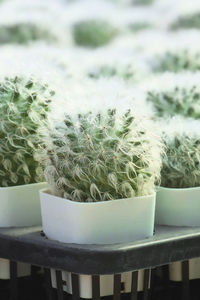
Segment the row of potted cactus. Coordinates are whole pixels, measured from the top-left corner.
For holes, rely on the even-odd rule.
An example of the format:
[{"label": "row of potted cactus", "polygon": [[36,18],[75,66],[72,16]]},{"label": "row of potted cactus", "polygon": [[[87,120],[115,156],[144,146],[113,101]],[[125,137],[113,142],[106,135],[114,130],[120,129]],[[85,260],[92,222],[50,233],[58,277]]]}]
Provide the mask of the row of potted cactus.
[{"label": "row of potted cactus", "polygon": [[[194,226],[199,225],[199,186],[200,150],[199,121],[177,117],[171,120],[159,121],[145,120],[134,114],[134,107],[124,112],[114,109],[102,109],[96,113],[89,112],[75,115],[65,114],[62,120],[50,122],[49,113],[55,94],[49,87],[32,78],[14,77],[16,78],[5,78],[0,85],[0,137],[1,141],[0,154],[0,177],[1,181],[0,194],[0,227],[40,225],[42,216],[43,230],[48,238],[63,242],[85,244],[104,244],[130,242],[152,236],[154,229],[154,217],[156,211],[156,223],[168,225],[187,226]],[[91,278],[81,275],[82,297],[91,298]],[[110,295],[110,289],[113,278],[111,274],[109,278],[102,276],[102,295]],[[9,268],[6,260],[1,260],[1,278],[9,279]],[[30,272],[27,265],[19,264],[19,275],[25,276]],[[125,281],[130,282],[131,273],[123,274]],[[63,278],[69,281],[69,273],[63,272]],[[162,187],[158,188],[156,204],[156,187],[160,182]],[[41,188],[41,207],[40,211],[39,191]],[[52,277],[54,285],[55,274],[52,269]],[[142,289],[141,280],[137,289]],[[70,293],[70,284],[66,290]],[[144,274],[140,271],[141,279]]]},{"label": "row of potted cactus", "polygon": [[[71,44],[92,48],[107,45],[120,35],[134,34],[140,30],[159,29],[163,27],[168,32],[176,32],[185,29],[199,29],[199,20],[198,3],[194,12],[188,13],[180,11],[179,5],[173,3],[174,12],[170,18],[166,17],[166,21],[162,24],[162,17],[159,13],[165,8],[165,2],[150,0],[120,1],[95,1],[95,4],[85,1],[74,2],[58,0],[56,3],[52,1],[51,2],[45,1],[42,4],[38,1],[34,1],[28,5],[24,0],[12,4],[7,1],[2,1],[1,5],[0,40],[0,44],[5,44],[9,43],[16,44],[28,44],[33,42],[42,41],[49,43],[70,45]],[[57,18],[56,24],[52,25]],[[28,12],[31,8],[31,14]]]}]

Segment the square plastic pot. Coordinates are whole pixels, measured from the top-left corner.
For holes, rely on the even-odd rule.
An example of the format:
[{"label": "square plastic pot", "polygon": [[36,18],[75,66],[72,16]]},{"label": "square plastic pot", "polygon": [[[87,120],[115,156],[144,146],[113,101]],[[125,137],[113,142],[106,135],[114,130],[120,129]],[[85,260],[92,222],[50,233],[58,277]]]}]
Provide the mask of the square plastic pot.
[{"label": "square plastic pot", "polygon": [[[153,235],[154,227],[155,203],[155,193],[149,196],[138,197],[126,199],[89,203],[84,203],[76,202],[58,197],[53,195],[47,190],[40,191],[43,229],[48,238],[62,242],[68,243],[87,244],[103,244],[126,243],[136,240],[147,238]],[[92,298],[92,279],[90,275],[85,275],[79,274],[80,298]],[[100,296],[106,296],[113,295],[113,275],[100,275]],[[62,277],[64,282],[63,289],[69,293],[72,293],[71,282],[71,274],[68,272],[62,272]],[[131,291],[131,272],[123,273],[121,278],[125,288],[123,292],[127,293]],[[143,284],[144,270],[139,270],[138,291],[143,290]],[[55,270],[51,270],[52,278],[52,286],[56,288]]]},{"label": "square plastic pot", "polygon": [[139,197],[109,201],[105,201],[89,203],[76,202],[52,195],[47,191],[41,191],[40,193],[43,230],[48,238],[62,242],[68,243],[85,244],[103,244],[126,243],[139,239],[143,239],[153,235],[155,210],[155,194]]},{"label": "square plastic pot", "polygon": [[47,187],[47,183],[37,183],[33,184],[9,187],[0,187],[0,227],[15,227],[36,226],[42,224],[41,217],[41,210],[40,205],[39,190]]},{"label": "square plastic pot", "polygon": [[200,187],[179,189],[177,188],[169,188],[159,187],[157,192],[156,203],[156,209],[155,220],[156,224],[172,226],[200,226]]},{"label": "square plastic pot", "polygon": [[[32,226],[41,225],[41,214],[39,194],[39,189],[48,187],[47,183],[37,183],[33,184],[9,187],[0,187],[0,227],[17,227]],[[0,279],[10,279],[10,265],[9,260],[5,259],[0,259]],[[17,266],[18,270],[18,277],[29,276],[31,273],[31,266],[28,264],[18,262]]]},{"label": "square plastic pot", "polygon": [[[156,213],[155,220],[156,224],[171,226],[200,226],[200,187],[188,188],[181,189],[175,188],[169,188],[159,187],[158,189],[156,201]],[[190,280],[200,278],[200,258],[197,258],[189,260],[189,276]],[[181,262],[177,262],[169,265],[169,272],[170,280],[175,281],[182,281]]]}]

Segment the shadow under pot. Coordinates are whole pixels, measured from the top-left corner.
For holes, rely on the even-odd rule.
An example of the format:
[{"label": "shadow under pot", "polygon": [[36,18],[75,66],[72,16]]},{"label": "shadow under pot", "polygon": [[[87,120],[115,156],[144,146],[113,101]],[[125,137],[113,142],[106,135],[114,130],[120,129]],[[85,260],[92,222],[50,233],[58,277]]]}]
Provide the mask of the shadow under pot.
[{"label": "shadow under pot", "polygon": [[[150,237],[153,235],[154,228],[155,206],[155,192],[153,195],[123,199],[119,199],[107,201],[93,202],[88,203],[84,202],[76,202],[53,195],[47,190],[42,190],[40,193],[43,230],[48,238],[57,241],[66,243],[87,244],[96,244],[101,245],[105,244],[128,243],[133,241]],[[80,298],[92,298],[92,276],[88,275],[78,274],[79,282]],[[100,275],[100,296],[106,296],[113,295],[113,285],[114,275]],[[62,271],[63,289],[72,295],[71,273],[66,271]],[[123,292],[127,293],[131,291],[131,272],[121,273],[121,282],[124,287]],[[138,291],[143,290],[144,270],[140,270],[138,278]],[[55,270],[51,270],[52,287],[57,288]]]},{"label": "shadow under pot", "polygon": [[[200,187],[184,188],[172,188],[158,187],[156,200],[156,204],[155,223],[159,225],[190,227],[200,226]],[[173,281],[182,281],[182,270],[181,261],[169,264],[169,279]],[[200,278],[200,258],[189,259],[189,280]]]}]

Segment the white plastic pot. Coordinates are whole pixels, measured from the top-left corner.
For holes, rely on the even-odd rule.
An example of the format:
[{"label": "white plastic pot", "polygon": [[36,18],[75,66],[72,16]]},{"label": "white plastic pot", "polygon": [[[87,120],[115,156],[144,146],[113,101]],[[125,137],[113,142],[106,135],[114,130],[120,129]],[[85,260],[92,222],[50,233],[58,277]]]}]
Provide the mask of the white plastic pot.
[{"label": "white plastic pot", "polygon": [[47,187],[47,183],[36,183],[34,184],[30,184],[18,186],[8,187],[0,187],[0,227],[15,227],[34,226],[42,224],[41,219],[41,214],[39,194],[39,190]]},{"label": "white plastic pot", "polygon": [[156,211],[155,220],[156,224],[174,226],[200,226],[200,187],[180,189],[176,188],[169,188],[159,187],[157,192],[156,205]]},{"label": "white plastic pot", "polygon": [[[81,298],[90,299],[92,298],[92,276],[90,275],[79,275],[79,288],[80,296]],[[100,275],[100,297],[109,296],[113,295],[114,277],[113,275]],[[123,291],[122,289],[121,293],[131,293],[132,272],[121,273],[121,280]],[[67,272],[62,272],[63,286],[63,290],[70,294],[72,294],[72,290],[71,273]],[[143,291],[144,274],[144,270],[140,270],[138,273],[138,283],[137,290],[139,291]],[[57,288],[55,270],[51,270],[52,286],[53,288]],[[149,277],[149,286],[150,284],[150,275]]]},{"label": "white plastic pot", "polygon": [[[200,278],[200,258],[189,259],[189,279],[191,280]],[[169,265],[169,274],[170,280],[175,281],[182,281],[182,269],[181,262],[176,262]]]},{"label": "white plastic pot", "polygon": [[[10,279],[10,264],[9,260],[0,258],[0,279],[6,280]],[[31,265],[26,263],[18,262],[17,265],[17,276],[19,277],[30,276],[31,274]]]},{"label": "white plastic pot", "polygon": [[[154,226],[155,204],[155,194],[147,196],[116,200],[90,203],[85,203],[75,202],[51,195],[49,191],[44,190],[40,192],[41,198],[41,205],[43,229],[48,238],[67,243],[90,244],[109,244],[129,242],[140,239],[144,239],[153,235]],[[92,279],[90,275],[83,275],[79,274],[79,279],[80,297],[85,298],[92,298]],[[100,296],[106,296],[113,295],[113,275],[100,275]],[[121,279],[124,284],[124,288],[123,292],[127,293],[131,291],[131,272],[121,274]],[[62,277],[64,282],[63,289],[69,293],[72,293],[71,280],[71,274],[68,272],[62,272]],[[144,270],[139,270],[138,291],[143,290],[143,284]],[[52,286],[56,288],[55,270],[51,270],[52,274]]]},{"label": "white plastic pot", "polygon": [[[39,194],[39,190],[42,188],[47,188],[47,183],[37,183],[35,184],[31,184],[18,186],[8,187],[0,187],[0,227],[21,227],[28,226],[41,225],[41,214]],[[5,259],[0,259],[0,279],[10,279],[10,265],[9,260]],[[28,264],[18,262],[17,266],[18,270],[18,277],[27,276],[31,274],[31,266]]]},{"label": "white plastic pot", "polygon": [[145,196],[132,198],[109,201],[105,201],[89,203],[76,202],[52,195],[47,191],[40,191],[41,201],[41,208],[43,229],[48,238],[62,242],[68,243],[87,244],[109,244],[130,242],[139,239],[143,239],[153,235],[154,226],[155,204],[155,193],[149,196]]},{"label": "white plastic pot", "polygon": [[[156,213],[155,220],[156,224],[172,226],[200,226],[200,187],[188,188],[181,189],[175,188],[169,188],[159,187],[158,189],[156,201]],[[189,279],[195,279],[200,278],[200,258],[197,258],[189,260]],[[182,281],[181,262],[176,262],[169,265],[169,274],[170,280],[175,281]]]}]

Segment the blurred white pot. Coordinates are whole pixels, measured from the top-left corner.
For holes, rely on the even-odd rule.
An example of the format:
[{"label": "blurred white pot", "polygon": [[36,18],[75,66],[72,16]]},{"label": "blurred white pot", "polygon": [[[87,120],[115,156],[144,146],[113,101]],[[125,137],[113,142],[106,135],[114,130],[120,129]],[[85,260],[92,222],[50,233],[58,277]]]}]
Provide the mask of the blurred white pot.
[{"label": "blurred white pot", "polygon": [[[28,226],[41,225],[41,213],[39,195],[39,189],[48,187],[47,183],[37,183],[31,184],[9,187],[0,187],[0,227],[23,227]],[[9,260],[5,259],[0,259],[0,279],[10,279],[10,265]],[[17,265],[18,273],[17,271],[18,277],[27,276],[31,274],[31,266],[28,264],[18,262]]]},{"label": "blurred white pot", "polygon": [[[156,211],[155,220],[156,224],[172,226],[200,226],[200,187],[188,188],[181,189],[177,188],[169,188],[159,187],[158,189],[156,201]],[[200,278],[200,258],[197,258],[189,260],[189,279],[195,279]],[[169,265],[169,272],[170,280],[177,281],[182,281],[181,262],[176,262]]]}]

